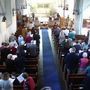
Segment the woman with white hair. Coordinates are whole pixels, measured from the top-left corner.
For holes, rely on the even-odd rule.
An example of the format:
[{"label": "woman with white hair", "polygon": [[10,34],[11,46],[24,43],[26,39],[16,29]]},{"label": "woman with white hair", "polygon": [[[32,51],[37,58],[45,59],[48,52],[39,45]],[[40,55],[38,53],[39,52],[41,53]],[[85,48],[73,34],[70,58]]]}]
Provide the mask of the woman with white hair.
[{"label": "woman with white hair", "polygon": [[16,56],[12,54],[8,54],[7,57],[7,59],[5,63],[6,63],[6,66],[7,72],[12,73],[10,72],[15,72],[16,70],[15,64],[15,60]]},{"label": "woman with white hair", "polygon": [[79,66],[79,70],[78,73],[84,73],[85,70],[89,62],[88,57],[87,59],[88,55],[87,52],[83,52],[82,57],[80,60]]}]

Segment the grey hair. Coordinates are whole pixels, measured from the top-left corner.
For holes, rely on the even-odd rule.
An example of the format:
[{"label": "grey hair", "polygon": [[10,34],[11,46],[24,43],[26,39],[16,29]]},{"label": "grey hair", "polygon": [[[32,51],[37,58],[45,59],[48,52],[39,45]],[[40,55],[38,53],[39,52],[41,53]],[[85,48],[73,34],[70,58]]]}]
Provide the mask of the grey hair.
[{"label": "grey hair", "polygon": [[8,54],[7,57],[7,59],[11,59],[12,58],[12,54]]}]

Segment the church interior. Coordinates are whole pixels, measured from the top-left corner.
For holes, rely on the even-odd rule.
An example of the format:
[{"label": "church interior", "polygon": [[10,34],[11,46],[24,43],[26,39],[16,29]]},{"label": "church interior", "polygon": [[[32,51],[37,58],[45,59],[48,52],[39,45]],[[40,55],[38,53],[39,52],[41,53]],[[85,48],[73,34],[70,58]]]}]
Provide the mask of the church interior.
[{"label": "church interior", "polygon": [[90,36],[90,12],[89,14],[90,8],[90,0],[0,0],[0,90],[90,90]]}]

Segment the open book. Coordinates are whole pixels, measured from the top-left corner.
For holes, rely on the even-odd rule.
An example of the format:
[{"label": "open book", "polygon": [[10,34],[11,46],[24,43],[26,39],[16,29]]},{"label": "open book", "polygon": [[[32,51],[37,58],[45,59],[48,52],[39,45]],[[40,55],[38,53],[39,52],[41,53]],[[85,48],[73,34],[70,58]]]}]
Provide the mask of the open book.
[{"label": "open book", "polygon": [[17,78],[20,83],[22,83],[24,79],[22,75],[24,74],[22,72]]}]

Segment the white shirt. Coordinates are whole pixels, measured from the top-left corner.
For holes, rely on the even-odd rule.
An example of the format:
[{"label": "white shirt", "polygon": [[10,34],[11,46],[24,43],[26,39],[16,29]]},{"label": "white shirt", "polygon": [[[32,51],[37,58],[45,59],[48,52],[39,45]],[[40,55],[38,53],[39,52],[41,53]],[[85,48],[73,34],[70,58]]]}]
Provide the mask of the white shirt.
[{"label": "white shirt", "polygon": [[69,31],[70,30],[66,29],[62,31],[64,32],[67,37],[69,33]]}]

